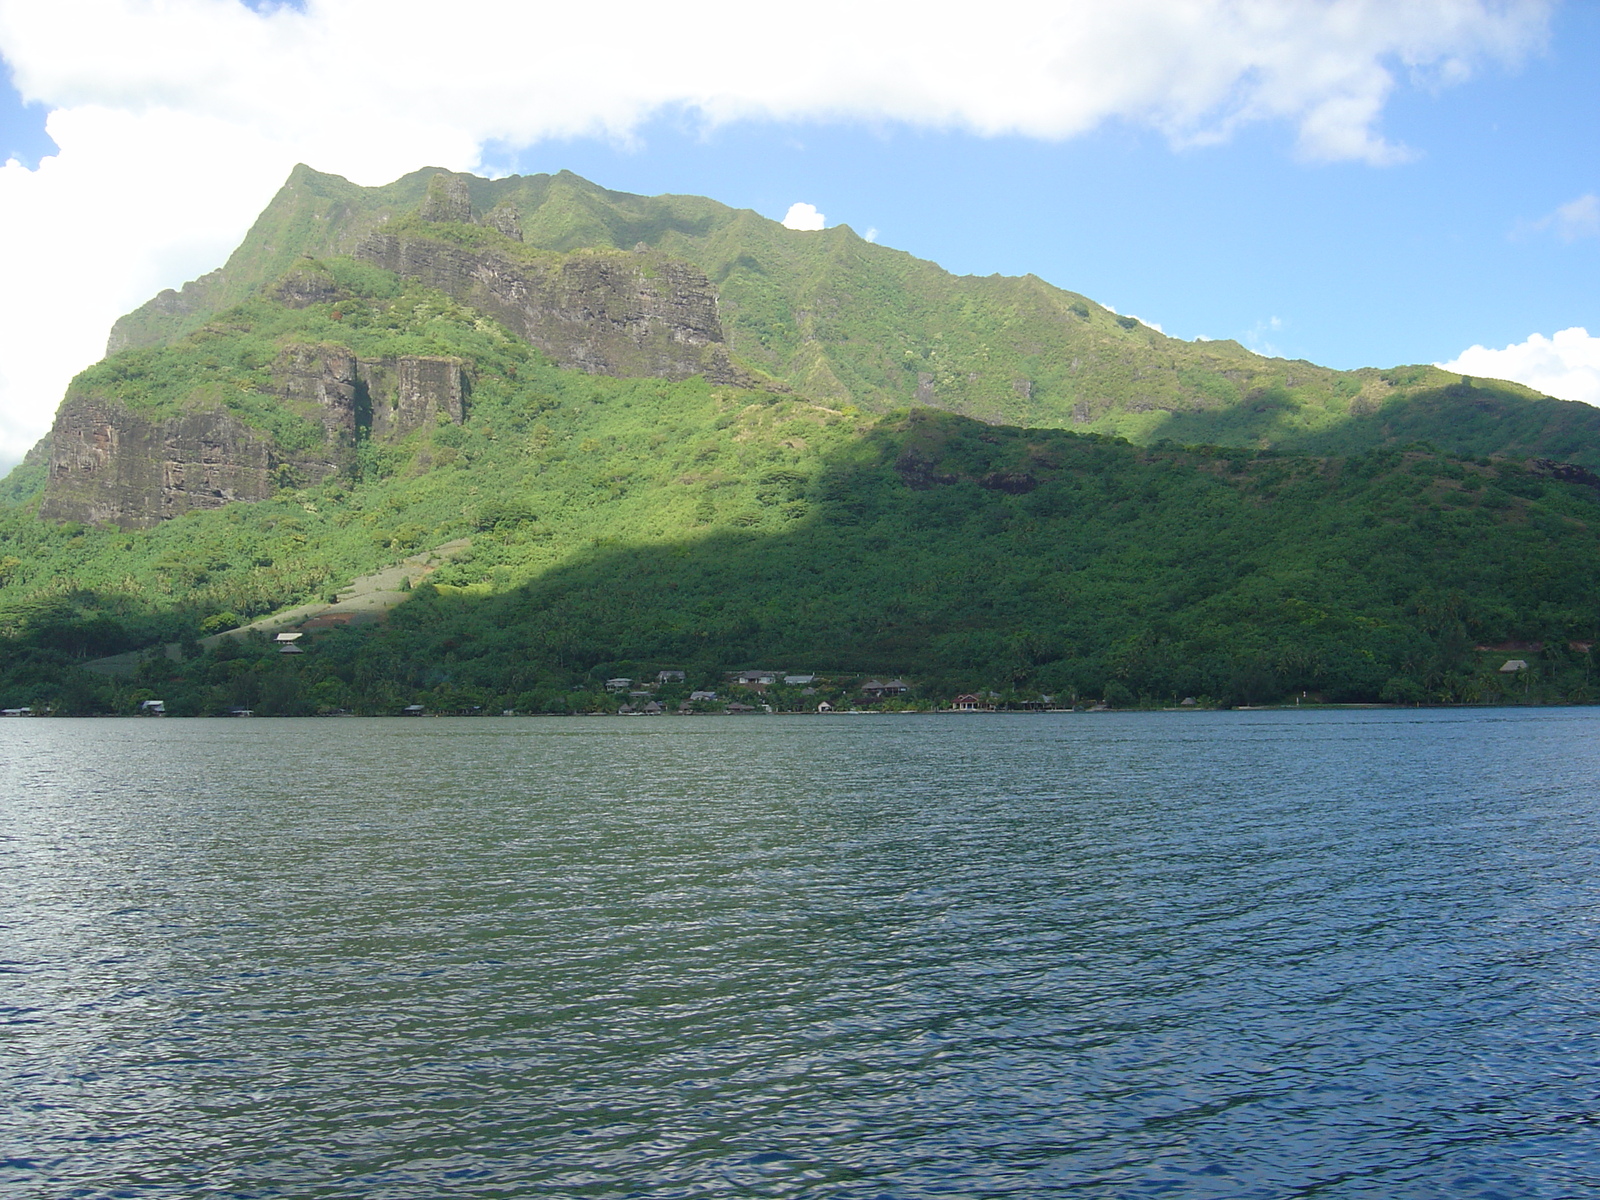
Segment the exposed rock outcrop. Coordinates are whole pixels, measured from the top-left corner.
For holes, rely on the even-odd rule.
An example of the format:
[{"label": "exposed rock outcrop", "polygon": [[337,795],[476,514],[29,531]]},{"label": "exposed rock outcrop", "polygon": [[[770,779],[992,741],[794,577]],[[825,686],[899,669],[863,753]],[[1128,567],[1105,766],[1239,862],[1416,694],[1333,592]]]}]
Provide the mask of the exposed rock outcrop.
[{"label": "exposed rock outcrop", "polygon": [[472,207],[467,181],[461,177],[440,173],[429,179],[426,197],[419,213],[423,220],[431,222],[452,222],[467,223],[472,220]]},{"label": "exposed rock outcrop", "polygon": [[509,203],[502,202],[482,217],[482,224],[497,231],[517,243],[523,240],[520,215],[517,209]]},{"label": "exposed rock outcrop", "polygon": [[340,290],[333,276],[325,269],[313,261],[302,261],[268,292],[271,298],[291,308],[305,308],[314,304],[331,302],[339,298]]},{"label": "exposed rock outcrop", "polygon": [[265,499],[280,485],[314,483],[347,466],[361,434],[392,441],[419,427],[463,419],[469,383],[461,359],[421,356],[363,360],[334,345],[293,345],[285,348],[271,367],[271,394],[290,412],[320,426],[322,435],[308,446],[284,447],[267,431],[248,424],[241,415],[213,401],[171,417],[152,418],[108,397],[70,394],[60,409],[49,437],[49,471],[39,515],[46,518],[143,529],[192,510]]},{"label": "exposed rock outcrop", "polygon": [[112,400],[91,396],[69,396],[58,412],[50,437],[50,473],[40,511],[41,517],[142,529],[197,508],[215,508],[236,500],[258,500],[272,494],[273,449],[270,437],[226,411],[190,412],[162,421],[152,421]]},{"label": "exposed rock outcrop", "polygon": [[406,356],[397,358],[359,360],[356,366],[360,387],[369,399],[371,435],[376,438],[397,438],[416,428],[436,425],[442,414],[449,422],[459,424],[464,420],[468,386],[464,362],[458,358]]},{"label": "exposed rock outcrop", "polygon": [[505,252],[379,232],[362,242],[357,255],[404,277],[438,289],[496,318],[565,368],[612,376],[648,376],[679,379],[702,373],[715,382],[739,384],[751,382],[729,361],[715,288],[697,267],[659,254],[604,250],[524,258]]},{"label": "exposed rock outcrop", "polygon": [[330,442],[352,439],[365,421],[361,418],[357,359],[343,346],[296,344],[285,348],[271,368],[273,391],[301,415],[310,417],[322,424]]}]

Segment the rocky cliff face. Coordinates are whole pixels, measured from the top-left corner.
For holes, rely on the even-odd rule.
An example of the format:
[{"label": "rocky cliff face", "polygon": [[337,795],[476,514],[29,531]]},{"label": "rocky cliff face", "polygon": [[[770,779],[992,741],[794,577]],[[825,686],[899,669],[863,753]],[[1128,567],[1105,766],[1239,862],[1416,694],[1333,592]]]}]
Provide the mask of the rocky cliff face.
[{"label": "rocky cliff face", "polygon": [[329,447],[348,447],[362,432],[377,438],[394,440],[417,428],[437,424],[441,415],[451,423],[464,421],[468,384],[464,361],[453,357],[407,356],[360,359],[340,345],[290,345],[273,365],[274,393],[296,412],[322,424]]},{"label": "rocky cliff face", "polygon": [[651,376],[677,380],[701,373],[718,383],[742,384],[750,381],[728,358],[715,288],[698,267],[651,252],[585,251],[539,260],[421,237],[407,237],[379,232],[363,241],[357,255],[396,274],[440,290],[500,321],[563,367],[612,376]]},{"label": "rocky cliff face", "polygon": [[[342,345],[288,345],[272,364],[267,395],[320,431],[321,437],[295,436],[288,447],[228,404],[231,394],[191,397],[180,415],[154,415],[129,407],[110,394],[68,394],[52,431],[49,473],[41,516],[143,528],[194,509],[265,498],[279,485],[317,482],[347,466],[361,437],[396,440],[416,428],[464,420],[469,385],[463,361],[453,358],[412,356],[362,360]],[[468,179],[439,172],[428,179],[420,206],[390,232],[381,227],[359,240],[355,256],[449,295],[496,319],[565,368],[606,375],[679,379],[702,374],[718,383],[749,384],[755,380],[729,361],[715,288],[700,268],[639,246],[633,251],[602,249],[564,253],[525,250],[517,207],[504,200],[476,219]],[[145,345],[169,318],[201,312],[227,282],[215,273],[177,292],[166,292],[118,324],[110,348]],[[313,259],[301,258],[261,294],[291,309],[332,302],[341,296],[332,276]]]},{"label": "rocky cliff face", "polygon": [[318,482],[347,465],[357,439],[365,433],[389,441],[444,417],[462,421],[468,382],[460,359],[414,356],[363,361],[337,345],[297,345],[286,348],[272,367],[272,393],[287,409],[322,426],[323,439],[309,448],[286,450],[267,431],[253,427],[238,414],[215,404],[159,420],[140,413],[111,397],[69,394],[58,413],[49,438],[49,477],[39,512],[45,518],[143,529],[192,510],[265,499],[284,483]]},{"label": "rocky cliff face", "polygon": [[50,436],[49,476],[40,510],[41,517],[142,529],[196,508],[214,508],[235,500],[259,500],[271,494],[274,455],[270,438],[227,411],[196,412],[161,421],[151,421],[112,400],[91,396],[70,396],[59,411]]},{"label": "rocky cliff face", "polygon": [[467,389],[467,378],[463,361],[454,358],[408,356],[396,358],[356,360],[356,376],[360,393],[368,406],[370,432],[374,438],[395,439],[414,429],[436,425],[442,415],[449,422],[459,424],[464,420]]}]

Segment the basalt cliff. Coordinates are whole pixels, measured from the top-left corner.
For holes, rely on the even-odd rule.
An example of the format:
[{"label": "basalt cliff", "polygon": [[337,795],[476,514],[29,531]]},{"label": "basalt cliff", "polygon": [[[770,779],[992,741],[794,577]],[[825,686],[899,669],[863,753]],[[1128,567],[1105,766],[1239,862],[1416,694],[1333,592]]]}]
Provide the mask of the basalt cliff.
[{"label": "basalt cliff", "polygon": [[74,389],[63,403],[49,437],[49,476],[40,509],[41,517],[142,528],[195,509],[215,508],[234,501],[259,501],[281,486],[318,483],[348,465],[358,438],[394,440],[440,419],[460,422],[469,385],[461,359],[413,356],[371,360],[358,358],[338,346],[289,345],[273,366],[270,386],[256,397],[305,418],[322,436],[285,445],[268,430],[254,426],[220,401],[203,399],[170,416],[150,416],[95,388]]},{"label": "basalt cliff", "polygon": [[[120,394],[116,375],[82,378],[68,393],[49,436],[49,475],[39,513],[46,518],[141,528],[195,509],[266,498],[278,487],[318,482],[350,466],[361,442],[398,443],[414,430],[462,421],[471,388],[471,364],[457,357],[408,354],[368,359],[337,343],[309,344],[283,344],[260,384],[248,385],[252,410],[276,409],[317,433],[285,439],[241,411],[229,389],[201,386],[178,400],[178,411],[150,414]],[[370,231],[352,246],[352,259],[452,298],[501,323],[561,367],[593,374],[681,379],[698,374],[718,383],[748,384],[754,377],[732,365],[724,341],[715,289],[698,268],[647,249],[543,252],[523,247],[516,210],[503,205],[477,218],[463,180],[440,173],[416,214]],[[265,300],[291,310],[363,300],[312,257],[306,257],[263,292]],[[145,309],[146,314],[187,315],[199,306],[208,286],[202,280],[183,293],[165,293]],[[134,338],[119,326],[110,343],[131,351]],[[208,326],[189,336],[204,345]]]}]

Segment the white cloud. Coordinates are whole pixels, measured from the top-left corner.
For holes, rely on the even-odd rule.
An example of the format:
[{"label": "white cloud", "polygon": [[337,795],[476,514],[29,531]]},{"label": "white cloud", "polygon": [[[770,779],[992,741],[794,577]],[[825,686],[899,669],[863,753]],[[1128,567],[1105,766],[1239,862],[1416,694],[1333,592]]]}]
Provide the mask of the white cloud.
[{"label": "white cloud", "polygon": [[745,119],[899,122],[922,127],[1060,140],[1116,118],[1153,127],[1178,145],[1220,141],[1248,122],[1285,121],[1296,127],[1304,157],[1386,163],[1404,156],[1376,128],[1399,72],[1452,82],[1487,60],[1514,61],[1546,36],[1551,0],[1076,0],[995,0],[977,22],[956,0],[887,0],[864,8],[850,0],[813,0],[806,23],[730,0],[706,0],[692,21],[647,0],[622,0],[610,10],[602,86],[596,86],[595,35],[589,9],[539,0],[457,0],[446,20],[425,0],[317,0],[253,9],[234,0],[0,0],[0,53],[24,99],[46,105],[59,153],[34,169],[0,166],[0,252],[8,284],[0,298],[0,460],[16,456],[44,429],[69,374],[96,358],[112,316],[219,263],[297,160],[374,185],[422,165],[473,169],[485,145],[526,146],[544,139],[594,135],[624,139],[661,109],[688,111],[709,124]]},{"label": "white cloud", "polygon": [[1514,240],[1522,240],[1533,234],[1550,233],[1569,243],[1588,237],[1600,237],[1600,195],[1588,193],[1559,206],[1555,210],[1536,220],[1518,222],[1509,235]]},{"label": "white cloud", "polygon": [[870,227],[862,234],[863,240],[871,243],[875,243],[879,235],[879,230],[875,227]]},{"label": "white cloud", "polygon": [[1570,242],[1585,237],[1600,236],[1600,196],[1590,193],[1559,206],[1555,211],[1535,224],[1535,228],[1553,230],[1562,240]]},{"label": "white cloud", "polygon": [[1475,345],[1450,362],[1435,364],[1444,369],[1470,376],[1510,380],[1524,384],[1549,396],[1600,406],[1600,337],[1593,337],[1581,326],[1560,331],[1548,338],[1536,333],[1523,342],[1496,349]]},{"label": "white cloud", "polygon": [[797,202],[790,207],[782,221],[783,226],[791,230],[808,231],[818,231],[825,228],[825,216],[809,203]]}]

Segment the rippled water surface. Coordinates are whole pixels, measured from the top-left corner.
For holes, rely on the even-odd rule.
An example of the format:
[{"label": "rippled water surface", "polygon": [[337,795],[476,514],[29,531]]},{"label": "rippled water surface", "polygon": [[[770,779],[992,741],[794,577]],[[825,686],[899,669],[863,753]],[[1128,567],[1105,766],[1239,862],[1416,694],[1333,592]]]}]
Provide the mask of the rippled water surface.
[{"label": "rippled water surface", "polygon": [[1600,1193],[1600,713],[1569,710],[826,718],[0,721],[0,1192],[31,1196],[462,1197],[1584,1197]]}]

